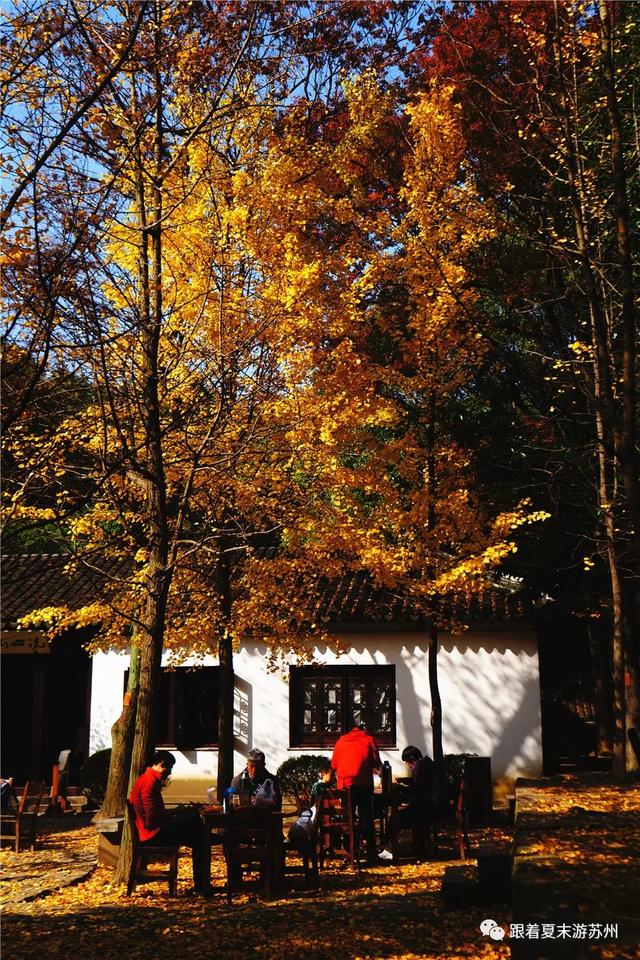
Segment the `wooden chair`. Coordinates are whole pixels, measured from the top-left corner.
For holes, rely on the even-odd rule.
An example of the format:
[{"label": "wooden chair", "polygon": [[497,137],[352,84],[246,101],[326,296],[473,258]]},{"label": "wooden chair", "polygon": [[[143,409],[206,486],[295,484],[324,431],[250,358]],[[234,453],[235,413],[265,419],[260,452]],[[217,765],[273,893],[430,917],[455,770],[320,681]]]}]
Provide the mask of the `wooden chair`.
[{"label": "wooden chair", "polygon": [[279,868],[278,858],[282,856],[282,851],[277,849],[281,844],[276,844],[275,829],[282,831],[280,821],[273,822],[270,809],[252,806],[232,808],[227,831],[224,840],[224,851],[227,870],[227,902],[231,905],[233,892],[238,890],[242,883],[243,871],[247,868],[259,868],[266,900],[271,897],[272,883]]},{"label": "wooden chair", "polygon": [[24,845],[31,850],[35,849],[37,833],[38,816],[45,786],[39,782],[31,782],[27,781],[19,798],[17,809],[0,815],[2,838],[10,838],[14,843],[15,852],[20,852]]},{"label": "wooden chair", "polygon": [[452,836],[453,848],[459,859],[467,859],[469,852],[468,819],[466,778],[463,771],[451,796],[446,799],[439,812],[432,820],[430,834],[430,854],[435,857],[442,838]]},{"label": "wooden chair", "polygon": [[0,815],[0,823],[1,831],[0,836],[2,840],[9,840],[14,844],[15,852],[20,852],[22,818],[30,785],[28,780],[21,793],[15,801],[16,794],[13,788],[10,790],[11,802],[15,805],[13,809],[9,809]]},{"label": "wooden chair", "polygon": [[[127,896],[131,896],[138,882],[154,880],[167,880],[170,895],[174,897],[177,893],[177,881],[179,848],[159,845],[155,845],[151,842],[141,843],[135,817],[135,810],[131,801],[127,799],[127,813],[132,839],[132,857],[127,886]],[[163,860],[167,865],[167,869],[149,869],[149,865]]]},{"label": "wooden chair", "polygon": [[327,788],[321,794],[318,801],[317,828],[318,859],[320,869],[324,869],[324,864],[330,851],[336,852],[333,847],[334,841],[340,843],[348,861],[359,869],[359,831],[354,817],[350,788],[343,789]]},{"label": "wooden chair", "polygon": [[405,830],[410,830],[412,835],[412,848],[415,858],[419,860],[424,859],[431,847],[430,837],[431,821],[428,812],[425,812],[424,821],[415,822],[410,826],[400,826],[399,821],[399,814],[402,809],[405,798],[401,794],[393,793],[391,801],[391,810],[388,821],[386,841],[391,847],[393,858],[397,861],[400,857],[400,834]]}]

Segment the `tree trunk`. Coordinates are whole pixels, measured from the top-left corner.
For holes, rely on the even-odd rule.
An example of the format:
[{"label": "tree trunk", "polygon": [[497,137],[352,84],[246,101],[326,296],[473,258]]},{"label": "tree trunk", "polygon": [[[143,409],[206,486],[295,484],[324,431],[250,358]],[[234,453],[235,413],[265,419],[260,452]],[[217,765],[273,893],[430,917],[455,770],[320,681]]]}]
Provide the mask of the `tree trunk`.
[{"label": "tree trunk", "polygon": [[428,669],[431,703],[431,714],[430,719],[432,730],[432,739],[433,759],[437,770],[442,771],[443,767],[442,718],[442,707],[438,681],[437,663],[438,645],[438,629],[436,623],[431,623],[429,630]]},{"label": "tree trunk", "polygon": [[[623,435],[614,394],[615,360],[611,347],[611,335],[603,309],[603,297],[598,285],[593,257],[588,203],[583,190],[584,174],[581,155],[577,143],[580,133],[576,128],[565,85],[565,64],[559,3],[554,0],[556,24],[556,54],[559,67],[561,116],[567,153],[567,172],[580,270],[589,305],[594,377],[594,404],[599,476],[598,481],[598,494],[611,587],[612,621],[613,625],[612,646],[614,720],[613,742],[615,774],[622,776],[625,770],[627,742],[626,731],[625,651],[628,646],[625,589],[621,576],[620,559],[624,549],[619,531],[619,519],[616,500],[617,474],[624,450]],[[578,94],[574,87],[573,96],[577,102]]]},{"label": "tree trunk", "polygon": [[622,340],[622,425],[619,450],[620,471],[624,493],[625,507],[619,522],[623,529],[624,552],[620,559],[624,577],[622,588],[625,615],[623,619],[623,637],[625,677],[626,772],[637,772],[640,768],[638,757],[629,740],[630,731],[640,732],[640,656],[638,636],[640,629],[640,486],[636,434],[636,330],[634,284],[631,244],[630,212],[622,119],[617,94],[614,59],[612,3],[598,0],[598,11],[600,27],[600,50],[606,97],[610,133],[613,191],[616,213],[616,240],[620,277],[620,289]]},{"label": "tree trunk", "polygon": [[612,671],[610,651],[604,648],[604,639],[592,621],[587,621],[587,634],[589,657],[592,668],[597,734],[597,755],[611,754],[613,750],[612,697],[611,682]]},{"label": "tree trunk", "polygon": [[[158,685],[162,655],[166,605],[166,594],[168,590],[168,579],[165,573],[164,578],[158,577],[161,582],[159,596],[149,596],[147,604],[145,630],[140,643],[140,672],[136,718],[129,775],[128,790],[132,788],[137,778],[144,770],[151,760],[153,745],[151,741],[154,693]],[[115,876],[115,883],[126,883],[131,860],[131,840],[128,822],[125,817],[118,861]]]},{"label": "tree trunk", "polygon": [[[146,604],[140,636],[140,679],[129,783],[130,788],[151,759],[152,745],[151,740],[154,696],[160,674],[167,604],[173,568],[169,566],[169,526],[159,393],[159,348],[163,317],[162,260],[162,231],[163,95],[161,71],[162,53],[162,17],[161,0],[155,0],[153,8],[154,28],[154,54],[152,66],[155,96],[152,184],[152,220],[148,225],[145,192],[145,177],[140,130],[135,130],[134,159],[136,170],[136,203],[140,238],[138,264],[140,291],[140,337],[142,377],[140,408],[145,440],[146,527],[147,531]],[[128,873],[131,856],[130,832],[125,820],[115,882],[125,882]],[[135,107],[135,79],[132,84]],[[149,259],[149,237],[151,241],[151,255]]]},{"label": "tree trunk", "polygon": [[626,707],[625,672],[623,638],[622,605],[621,587],[614,558],[610,556],[609,563],[612,582],[613,619],[612,640],[613,688],[613,772],[615,776],[622,778],[626,771]]},{"label": "tree trunk", "polygon": [[230,572],[229,560],[224,551],[224,545],[221,545],[217,574],[218,578],[218,593],[220,600],[221,622],[218,644],[219,672],[218,760],[217,783],[217,797],[222,799],[224,789],[228,787],[233,776],[234,738],[233,726],[234,712],[234,693],[235,681],[232,637],[229,627],[231,607]]},{"label": "tree trunk", "polygon": [[[438,627],[432,617],[429,628],[428,670],[431,705],[431,716],[433,759],[436,766],[436,775],[444,784],[444,772],[442,734],[442,707],[438,679],[437,661],[438,651]],[[427,526],[429,531],[434,531],[436,523],[436,513],[437,481],[435,452],[435,433],[436,403],[435,396],[432,392],[429,403],[429,422],[427,428],[427,478],[428,500]],[[428,570],[428,577],[432,580],[434,576],[434,570]]]},{"label": "tree trunk", "polygon": [[102,818],[122,816],[124,812],[130,773],[138,694],[140,661],[138,648],[135,642],[131,646],[128,682],[123,704],[122,714],[111,727],[112,748],[107,787],[103,803],[98,816]]}]

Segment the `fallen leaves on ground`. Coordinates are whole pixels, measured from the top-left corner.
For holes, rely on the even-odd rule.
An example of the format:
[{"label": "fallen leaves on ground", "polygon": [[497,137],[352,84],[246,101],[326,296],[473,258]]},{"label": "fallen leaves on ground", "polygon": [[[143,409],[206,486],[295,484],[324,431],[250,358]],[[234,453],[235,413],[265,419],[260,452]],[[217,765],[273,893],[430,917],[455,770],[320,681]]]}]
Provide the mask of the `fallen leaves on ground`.
[{"label": "fallen leaves on ground", "polygon": [[619,924],[620,940],[615,943],[573,943],[580,956],[595,960],[637,960],[640,928],[640,789],[633,783],[622,784],[597,776],[565,775],[532,787],[526,796],[520,791],[518,800],[517,853],[524,858],[525,868],[536,872],[538,883],[544,882],[550,915],[526,919],[552,920],[566,909],[582,921]]},{"label": "fallen leaves on ground", "polygon": [[[212,882],[218,893],[209,901],[188,896],[191,881],[190,858],[187,850],[180,857],[178,898],[169,897],[166,884],[154,883],[139,886],[130,898],[123,887],[113,884],[113,871],[99,865],[88,879],[42,898],[5,909],[4,941],[13,960],[32,960],[76,957],[83,960],[111,960],[149,958],[236,960],[239,951],[258,960],[325,960],[335,955],[347,960],[366,960],[373,957],[401,960],[504,960],[510,955],[505,944],[484,942],[478,926],[487,913],[484,907],[447,912],[439,893],[446,863],[394,864],[356,871],[331,869],[323,873],[320,891],[305,890],[302,875],[292,879],[296,889],[288,890],[282,899],[266,902],[254,892],[235,896],[230,908],[224,895],[224,865],[217,850],[212,863]],[[43,838],[43,853],[69,843],[75,851],[96,849],[96,830],[88,826],[71,834],[53,833]],[[509,909],[501,908],[500,922],[509,922]],[[0,863],[7,858],[3,850]]]},{"label": "fallen leaves on ground", "polygon": [[[333,869],[323,872],[320,891],[306,891],[301,875],[281,899],[266,902],[254,891],[237,895],[228,907],[224,893],[225,870],[218,848],[212,863],[212,881],[218,892],[210,901],[187,896],[191,883],[190,858],[187,850],[180,857],[178,898],[169,897],[166,884],[153,883],[138,887],[131,897],[113,882],[113,871],[99,865],[87,879],[29,903],[7,904],[4,913],[4,943],[11,960],[54,960],[72,957],[82,960],[136,960],[152,956],[158,960],[236,960],[239,952],[256,960],[327,960],[336,956],[344,960],[508,960],[509,943],[484,940],[478,925],[488,915],[504,926],[512,920],[510,909],[503,906],[445,909],[440,892],[445,867],[457,861],[440,861],[421,864],[394,863],[357,872]],[[531,856],[555,859],[550,877],[575,891],[584,920],[613,921],[634,909],[640,882],[640,790],[611,784],[585,784],[564,777],[562,784],[551,781],[535,791],[527,829],[518,840]],[[91,825],[72,830],[66,825],[43,836],[40,850],[26,856],[42,869],[64,849],[77,858],[96,850],[96,833]],[[625,943],[579,943],[587,960],[636,960],[637,950]],[[487,842],[503,843],[514,835],[507,829],[472,830],[473,849]],[[0,862],[9,878],[1,887],[4,899],[20,884],[6,868],[17,856],[3,849]],[[549,896],[555,896],[550,880]]]}]

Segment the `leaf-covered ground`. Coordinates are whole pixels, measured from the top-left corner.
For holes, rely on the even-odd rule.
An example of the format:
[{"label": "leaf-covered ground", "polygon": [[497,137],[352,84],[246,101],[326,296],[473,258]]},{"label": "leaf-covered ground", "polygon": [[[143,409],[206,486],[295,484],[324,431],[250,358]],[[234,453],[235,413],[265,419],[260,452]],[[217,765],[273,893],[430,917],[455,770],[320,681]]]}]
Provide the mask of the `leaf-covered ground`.
[{"label": "leaf-covered ground", "polygon": [[[564,775],[518,791],[518,811],[516,827],[516,853],[525,859],[525,868],[535,870],[537,883],[545,885],[541,919],[562,921],[565,916],[588,925],[593,922],[618,925],[619,937],[615,943],[573,943],[575,957],[605,957],[614,960],[634,960],[640,956],[640,789],[637,784],[615,784],[606,777],[594,775]],[[529,910],[527,919],[539,919],[540,909],[537,904]],[[530,888],[534,899],[536,895],[535,883]]]},{"label": "leaf-covered ground", "polygon": [[[190,858],[186,851],[180,861],[179,897],[170,898],[166,885],[152,883],[140,887],[128,898],[123,887],[115,886],[111,870],[98,866],[87,880],[39,899],[19,904],[7,902],[25,880],[2,883],[4,911],[3,943],[12,960],[37,960],[41,957],[112,960],[146,958],[237,960],[239,954],[257,959],[290,958],[294,960],[322,960],[335,956],[351,960],[368,957],[416,959],[431,958],[498,960],[509,956],[506,946],[484,941],[478,925],[486,915],[486,906],[462,911],[446,911],[439,892],[446,862],[381,866],[356,872],[332,868],[323,874],[320,891],[305,891],[301,876],[292,877],[292,888],[281,899],[265,902],[253,893],[237,896],[229,908],[223,895],[224,869],[218,853],[214,853],[212,882],[221,892],[208,901],[188,896],[190,884]],[[43,836],[40,854],[64,848],[75,854],[96,848],[96,833],[90,825],[70,832],[66,830]],[[15,855],[2,851],[0,861],[5,869]],[[500,921],[509,922],[508,908],[501,907]]]},{"label": "leaf-covered ground", "polygon": [[[300,876],[281,898],[267,903],[253,893],[235,897],[229,908],[223,895],[224,869],[217,852],[213,860],[213,882],[220,892],[208,901],[190,897],[190,861],[187,852],[181,857],[179,897],[169,898],[166,885],[154,884],[139,887],[131,898],[114,881],[109,869],[97,866],[88,878],[30,902],[15,902],[26,881],[15,877],[16,855],[4,849],[0,854],[3,871],[2,897],[4,902],[3,943],[6,957],[12,960],[68,959],[133,960],[145,958],[235,960],[240,956],[260,960],[312,960],[376,958],[391,960],[506,960],[510,955],[507,941],[500,943],[483,936],[478,927],[487,915],[506,927],[513,917],[506,906],[445,909],[439,890],[448,860],[423,864],[393,863],[357,873],[333,868],[323,874],[320,891],[306,891]],[[635,890],[640,891],[640,862],[637,858],[640,820],[640,790],[564,783],[536,790],[535,817],[541,817],[538,832],[525,838],[534,852],[557,857],[571,882],[579,883],[585,917],[610,918],[634,910]],[[43,834],[39,852],[19,854],[26,875],[30,857],[35,874],[64,849],[76,861],[97,848],[94,828],[74,820]],[[620,943],[574,943],[564,956],[625,960],[639,956],[634,947]],[[505,832],[493,829],[472,832],[473,847],[489,839],[505,839]]]}]

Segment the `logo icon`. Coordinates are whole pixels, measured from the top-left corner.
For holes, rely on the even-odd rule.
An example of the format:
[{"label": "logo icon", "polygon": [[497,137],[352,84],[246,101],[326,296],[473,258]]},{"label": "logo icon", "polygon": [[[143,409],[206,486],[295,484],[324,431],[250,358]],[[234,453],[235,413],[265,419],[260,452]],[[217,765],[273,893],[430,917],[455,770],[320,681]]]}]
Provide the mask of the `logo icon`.
[{"label": "logo icon", "polygon": [[480,927],[482,934],[489,937],[494,940],[501,940],[504,938],[505,934],[503,927],[499,926],[493,919],[487,918],[481,922]]}]

